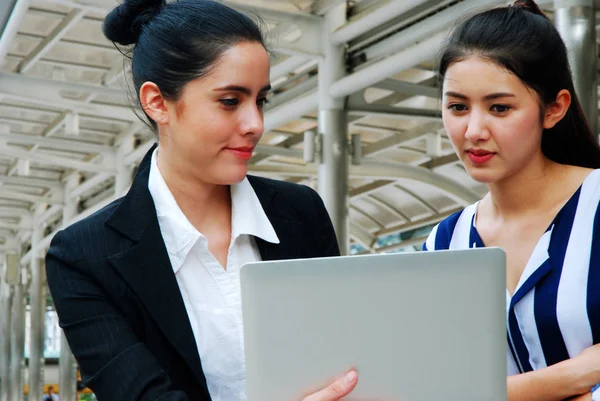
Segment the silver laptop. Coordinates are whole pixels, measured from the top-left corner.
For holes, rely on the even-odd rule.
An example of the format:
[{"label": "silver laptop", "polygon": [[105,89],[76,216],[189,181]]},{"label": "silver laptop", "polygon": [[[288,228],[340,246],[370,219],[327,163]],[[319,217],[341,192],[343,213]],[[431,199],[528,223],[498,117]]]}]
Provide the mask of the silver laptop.
[{"label": "silver laptop", "polygon": [[500,249],[482,248],[470,250],[408,253],[248,263],[241,269],[241,287],[247,373],[247,393],[249,401],[288,401],[301,399],[300,395],[354,366],[359,374],[358,386],[346,400],[421,401],[506,401],[506,364],[505,253]]}]

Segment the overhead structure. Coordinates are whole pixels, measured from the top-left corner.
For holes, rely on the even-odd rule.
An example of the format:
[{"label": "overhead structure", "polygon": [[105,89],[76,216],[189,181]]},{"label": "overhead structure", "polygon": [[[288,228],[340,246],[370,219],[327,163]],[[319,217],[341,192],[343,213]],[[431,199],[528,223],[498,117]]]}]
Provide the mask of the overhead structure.
[{"label": "overhead structure", "polygon": [[595,7],[594,0],[554,0],[555,16],[555,24],[568,49],[569,61],[573,74],[576,92],[593,133],[597,131],[598,113],[598,90],[597,51]]},{"label": "overhead structure", "polygon": [[[471,180],[455,155],[441,121],[435,63],[441,44],[457,21],[474,12],[509,3],[502,0],[229,0],[225,3],[259,16],[266,22],[272,54],[270,104],[265,111],[265,133],[250,162],[250,173],[308,185],[319,191],[330,214],[343,253],[357,254],[419,249],[434,224],[480,198],[487,188]],[[0,394],[11,394],[7,399],[18,400],[24,384],[23,361],[25,301],[29,299],[30,315],[40,320],[45,310],[43,257],[56,231],[95,212],[127,191],[139,162],[156,138],[137,117],[127,98],[129,66],[119,51],[101,35],[103,17],[117,3],[113,0],[9,0],[0,2],[0,307],[11,315],[0,318],[0,359],[0,386]],[[562,33],[571,54],[577,90],[595,131],[597,126],[597,60],[593,0],[545,0],[539,1]],[[30,326],[28,386],[37,398],[43,381],[42,325]],[[60,374],[61,401],[75,400],[75,363],[62,338]]]}]

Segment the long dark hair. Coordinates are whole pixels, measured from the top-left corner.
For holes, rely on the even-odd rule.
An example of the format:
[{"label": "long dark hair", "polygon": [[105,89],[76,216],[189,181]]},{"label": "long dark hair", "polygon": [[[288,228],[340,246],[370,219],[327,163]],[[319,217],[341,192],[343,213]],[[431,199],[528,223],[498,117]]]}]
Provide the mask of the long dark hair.
[{"label": "long dark hair", "polygon": [[[256,42],[265,46],[263,35],[257,24],[247,16],[231,8],[213,0],[181,0],[167,4],[166,0],[126,0],[108,14],[104,21],[103,30],[106,37],[114,43],[123,46],[134,45],[131,57],[132,76],[138,104],[140,87],[147,81],[154,82],[160,90],[163,97],[169,100],[178,100],[183,88],[187,83],[208,73],[224,52],[234,45],[243,41]],[[148,121],[156,130],[156,123],[148,117]]]},{"label": "long dark hair", "polygon": [[541,147],[543,154],[548,158],[558,163],[592,168],[600,168],[600,147],[597,139],[590,129],[575,91],[565,45],[555,27],[532,0],[518,0],[511,6],[492,9],[473,16],[458,26],[451,35],[442,53],[439,64],[439,75],[442,80],[449,66],[472,55],[477,55],[495,63],[516,75],[525,85],[533,89],[540,96],[542,109],[555,102],[558,92],[563,89],[569,90],[572,98],[571,104],[563,119],[552,128],[544,130]]}]

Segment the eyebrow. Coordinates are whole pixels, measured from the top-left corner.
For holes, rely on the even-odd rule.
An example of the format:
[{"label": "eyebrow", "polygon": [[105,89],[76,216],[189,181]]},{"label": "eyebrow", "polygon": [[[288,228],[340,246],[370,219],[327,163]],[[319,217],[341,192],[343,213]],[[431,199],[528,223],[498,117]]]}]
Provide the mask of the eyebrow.
[{"label": "eyebrow", "polygon": [[[240,92],[246,95],[251,96],[252,92],[249,88],[237,85],[228,85],[228,86],[212,89],[215,91],[229,91]],[[271,89],[271,85],[269,84],[265,86],[258,92],[261,93],[266,92],[270,90]]]},{"label": "eyebrow", "polygon": [[[489,94],[483,97],[484,100],[492,100],[500,98],[509,97],[516,97],[514,94],[506,92],[497,92],[499,93],[495,93]],[[462,94],[456,92],[448,91],[444,95],[466,100],[468,99],[468,97]]]}]

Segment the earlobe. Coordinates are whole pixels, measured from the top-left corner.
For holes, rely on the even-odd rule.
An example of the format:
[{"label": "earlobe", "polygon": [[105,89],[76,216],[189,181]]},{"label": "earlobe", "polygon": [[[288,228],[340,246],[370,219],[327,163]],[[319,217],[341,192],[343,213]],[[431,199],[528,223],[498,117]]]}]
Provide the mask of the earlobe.
[{"label": "earlobe", "polygon": [[556,99],[553,103],[546,107],[543,124],[543,129],[549,129],[554,127],[565,115],[569,109],[572,100],[571,95],[569,91],[563,88],[557,95]]},{"label": "earlobe", "polygon": [[159,125],[163,125],[168,123],[168,115],[165,100],[160,90],[156,84],[152,82],[145,82],[140,89],[140,99],[141,105],[146,114]]}]

